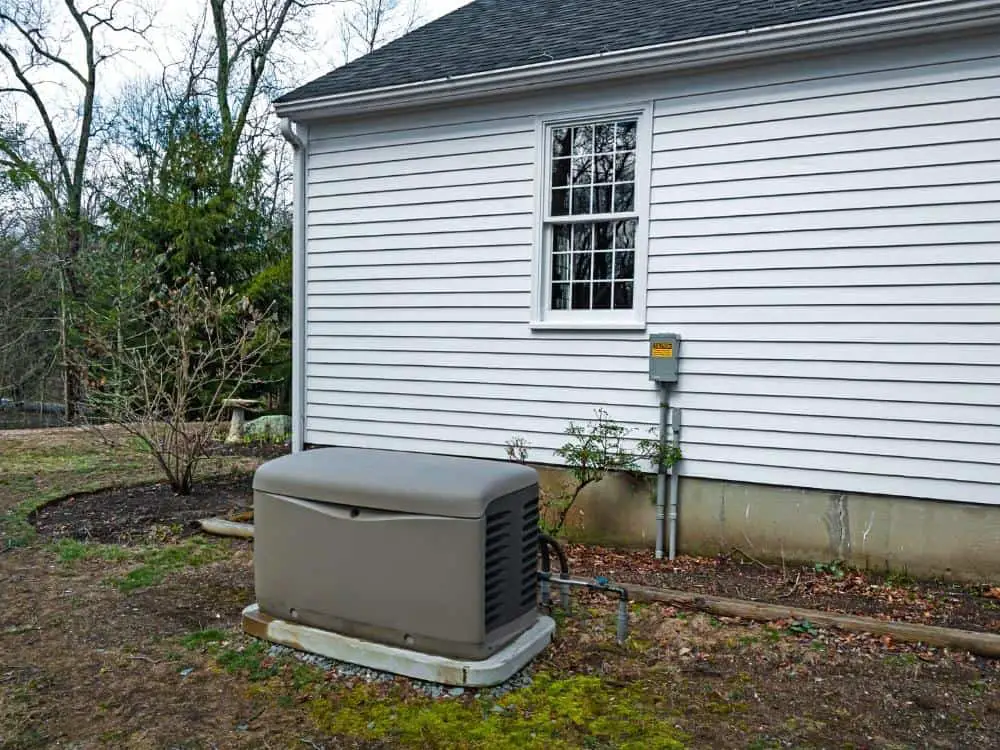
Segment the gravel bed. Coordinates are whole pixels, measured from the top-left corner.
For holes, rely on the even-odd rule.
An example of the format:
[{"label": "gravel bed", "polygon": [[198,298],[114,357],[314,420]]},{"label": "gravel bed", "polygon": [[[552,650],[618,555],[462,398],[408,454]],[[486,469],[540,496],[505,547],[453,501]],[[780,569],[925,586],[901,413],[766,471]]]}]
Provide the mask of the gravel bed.
[{"label": "gravel bed", "polygon": [[[442,699],[457,698],[467,695],[481,696],[493,699],[498,699],[511,692],[530,686],[532,682],[530,665],[502,683],[489,688],[472,688],[454,687],[415,679],[407,678],[415,690],[433,699]],[[327,672],[332,672],[343,678],[359,678],[371,683],[389,683],[398,679],[399,675],[334,660],[314,654],[298,651],[289,647],[275,644],[269,648],[269,656],[274,657],[291,656],[305,663],[319,668]]]}]

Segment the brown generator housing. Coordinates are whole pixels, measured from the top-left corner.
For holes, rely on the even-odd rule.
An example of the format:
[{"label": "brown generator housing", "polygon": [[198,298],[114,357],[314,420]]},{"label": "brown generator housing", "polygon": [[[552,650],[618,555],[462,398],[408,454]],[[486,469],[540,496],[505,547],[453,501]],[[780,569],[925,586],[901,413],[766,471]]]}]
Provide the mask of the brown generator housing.
[{"label": "brown generator housing", "polygon": [[271,461],[257,469],[254,481],[255,542],[254,547],[255,586],[261,613],[280,619],[427,653],[472,660],[487,658],[537,622],[538,475],[532,468],[505,462],[348,448],[328,448],[302,452]]}]

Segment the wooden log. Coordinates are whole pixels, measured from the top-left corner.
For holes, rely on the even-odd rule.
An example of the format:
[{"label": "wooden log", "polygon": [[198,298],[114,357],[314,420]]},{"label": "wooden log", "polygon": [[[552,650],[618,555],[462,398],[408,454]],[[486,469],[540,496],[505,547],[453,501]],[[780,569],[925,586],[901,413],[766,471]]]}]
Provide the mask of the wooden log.
[{"label": "wooden log", "polygon": [[777,620],[807,620],[815,626],[876,635],[887,635],[896,640],[967,651],[982,656],[1000,659],[1000,635],[995,634],[835,613],[811,609],[736,599],[628,584],[623,584],[632,599],[641,602],[660,602],[726,617],[733,617],[765,622]]},{"label": "wooden log", "polygon": [[209,518],[200,520],[199,524],[204,532],[211,534],[221,536],[252,539],[254,536],[254,528],[253,524],[235,522],[220,518]]}]

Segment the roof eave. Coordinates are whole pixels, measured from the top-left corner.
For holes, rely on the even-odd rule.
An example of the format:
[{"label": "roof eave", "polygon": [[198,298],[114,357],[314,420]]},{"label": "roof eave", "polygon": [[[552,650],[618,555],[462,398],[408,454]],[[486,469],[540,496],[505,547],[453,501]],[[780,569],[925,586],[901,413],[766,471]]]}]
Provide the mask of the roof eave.
[{"label": "roof eave", "polygon": [[920,35],[927,32],[944,33],[984,27],[993,22],[1000,22],[1000,0],[932,0],[882,9],[675,42],[537,64],[402,85],[275,103],[276,114],[298,121],[336,118],[396,109],[438,105],[510,93],[523,93],[555,86],[748,61],[754,59]]}]

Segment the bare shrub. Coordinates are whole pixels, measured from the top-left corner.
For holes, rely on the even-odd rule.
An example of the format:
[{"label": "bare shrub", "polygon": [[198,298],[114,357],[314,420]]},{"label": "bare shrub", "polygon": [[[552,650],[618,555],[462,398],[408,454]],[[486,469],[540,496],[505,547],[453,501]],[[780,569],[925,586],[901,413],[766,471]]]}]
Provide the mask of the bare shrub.
[{"label": "bare shrub", "polygon": [[203,281],[193,269],[172,288],[161,288],[150,295],[142,321],[123,334],[120,326],[109,326],[109,335],[95,344],[97,350],[91,352],[88,410],[92,417],[118,427],[141,442],[149,450],[176,494],[191,494],[195,470],[205,455],[226,413],[225,401],[237,395],[257,366],[278,341],[278,332],[268,314],[254,309],[247,299],[217,286],[211,278]]}]

